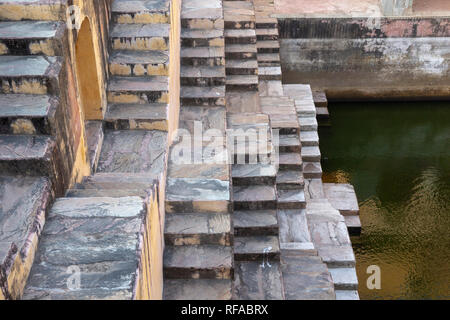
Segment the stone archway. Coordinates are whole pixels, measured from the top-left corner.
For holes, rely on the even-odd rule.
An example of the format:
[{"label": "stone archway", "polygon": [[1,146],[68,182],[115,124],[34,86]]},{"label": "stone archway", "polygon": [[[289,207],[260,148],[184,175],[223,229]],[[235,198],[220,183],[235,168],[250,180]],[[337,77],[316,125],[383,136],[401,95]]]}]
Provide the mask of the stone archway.
[{"label": "stone archway", "polygon": [[76,59],[78,82],[84,116],[85,120],[102,120],[102,104],[95,53],[91,30],[90,22],[88,18],[85,18],[79,31],[76,46]]}]

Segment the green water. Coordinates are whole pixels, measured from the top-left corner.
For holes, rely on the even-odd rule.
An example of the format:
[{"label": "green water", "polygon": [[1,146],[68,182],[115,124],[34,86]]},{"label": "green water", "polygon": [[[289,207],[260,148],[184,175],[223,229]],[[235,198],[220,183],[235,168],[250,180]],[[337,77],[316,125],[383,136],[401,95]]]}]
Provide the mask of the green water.
[{"label": "green water", "polygon": [[[354,185],[360,205],[360,212],[363,229],[361,236],[351,238],[357,261],[357,271],[360,284],[359,294],[362,299],[450,299],[450,103],[423,103],[340,103],[330,105],[331,127],[320,127],[320,142],[323,160],[324,180],[328,182],[348,182]],[[381,269],[381,290],[368,290],[366,284],[368,276],[366,272],[368,265],[378,265]]]}]

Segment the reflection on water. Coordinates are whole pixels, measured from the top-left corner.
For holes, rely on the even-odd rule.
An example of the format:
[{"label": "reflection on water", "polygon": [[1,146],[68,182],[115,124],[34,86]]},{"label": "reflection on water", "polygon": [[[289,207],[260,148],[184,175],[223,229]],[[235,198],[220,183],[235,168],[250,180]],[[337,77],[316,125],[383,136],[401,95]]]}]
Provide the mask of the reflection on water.
[{"label": "reflection on water", "polygon": [[[357,270],[360,283],[360,295],[362,299],[450,299],[450,103],[435,103],[396,103],[332,104],[330,108],[332,126],[320,128],[321,149],[323,158],[324,181],[329,182],[348,182],[353,184],[357,192],[363,229],[361,237],[351,238],[357,259]],[[382,275],[382,290],[368,290],[366,286],[366,268],[374,264],[380,266]]]}]

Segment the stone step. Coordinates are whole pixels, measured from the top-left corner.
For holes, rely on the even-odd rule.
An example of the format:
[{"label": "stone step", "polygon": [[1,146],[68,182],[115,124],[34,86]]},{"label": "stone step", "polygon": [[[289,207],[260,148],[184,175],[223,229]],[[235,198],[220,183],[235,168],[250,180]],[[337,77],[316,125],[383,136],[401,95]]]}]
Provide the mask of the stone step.
[{"label": "stone step", "polygon": [[262,265],[263,261],[267,264],[268,261],[279,261],[280,257],[280,252],[279,241],[277,236],[251,236],[247,237],[234,237],[234,257],[235,261],[259,261]]},{"label": "stone step", "polygon": [[300,153],[280,153],[279,156],[279,166],[280,170],[293,170],[302,171],[303,169],[303,164],[302,159]]},{"label": "stone step", "polygon": [[230,44],[225,47],[225,55],[226,59],[232,59],[236,60],[243,59],[256,59],[257,53],[256,45],[254,44]]},{"label": "stone step", "polygon": [[308,117],[299,117],[298,120],[300,125],[301,131],[317,131],[318,129],[318,124],[317,120],[315,116],[312,116]]},{"label": "stone step", "polygon": [[59,77],[62,67],[62,57],[26,56],[10,56],[4,55],[0,57],[0,80],[2,84],[0,93],[8,94],[12,93],[27,94],[42,94],[59,95]]},{"label": "stone step", "polygon": [[263,186],[258,185],[254,186],[233,186],[233,204],[235,210],[254,210],[271,209],[275,209],[277,200],[276,193],[276,189],[272,186]]},{"label": "stone step", "polygon": [[164,76],[131,77],[121,77],[115,76],[110,78],[107,91],[108,93],[108,102],[112,104],[129,103],[139,104],[152,103],[168,103],[169,93],[168,77]]},{"label": "stone step", "polygon": [[224,47],[225,42],[224,41],[224,30],[220,29],[181,29],[181,47]]},{"label": "stone step", "polygon": [[59,103],[56,98],[46,95],[9,94],[0,94],[0,134],[35,134],[52,135],[55,124],[55,113],[58,107]]},{"label": "stone step", "polygon": [[317,254],[313,245],[307,222],[306,209],[288,209],[286,210],[278,210],[278,217],[280,233],[280,241],[282,244],[282,249],[290,251],[302,250],[306,253],[313,251]]},{"label": "stone step", "polygon": [[203,2],[196,0],[184,0],[181,4],[181,22],[182,28],[199,29],[224,29],[224,23],[222,5],[219,0],[214,0],[206,2],[204,0]]},{"label": "stone step", "polygon": [[254,91],[258,90],[258,76],[256,75],[227,75],[226,78],[226,89],[229,90],[237,90]]},{"label": "stone step", "polygon": [[233,185],[274,185],[277,176],[277,172],[276,168],[272,165],[268,164],[236,164],[232,166],[232,171]]},{"label": "stone step", "polygon": [[257,55],[257,59],[260,66],[276,66],[280,64],[280,58],[279,53],[260,53]]},{"label": "stone step", "polygon": [[298,189],[299,187],[303,187],[305,184],[302,171],[294,170],[279,170],[277,175],[276,180],[277,189]]},{"label": "stone step", "polygon": [[278,209],[302,209],[306,208],[306,202],[305,195],[304,191],[302,187],[295,189],[282,189],[278,190],[278,203],[277,205]]},{"label": "stone step", "polygon": [[344,216],[345,222],[350,236],[361,236],[362,226],[360,219],[360,217],[358,216],[352,215],[354,216]]},{"label": "stone step", "polygon": [[303,170],[304,178],[307,179],[321,179],[322,177],[322,168],[320,162],[304,162],[303,165]]},{"label": "stone step", "polygon": [[121,130],[157,130],[168,131],[168,104],[154,103],[152,104],[110,104],[108,105],[104,120],[106,129]]},{"label": "stone step", "polygon": [[295,115],[290,115],[289,113],[283,114],[273,114],[273,115],[269,113],[270,115],[271,124],[272,130],[278,130],[279,135],[298,135],[300,131],[300,129],[299,124]]},{"label": "stone step", "polygon": [[206,87],[186,86],[182,86],[180,91],[180,95],[181,101],[183,105],[210,105],[221,106],[225,105],[225,86]]},{"label": "stone step", "polygon": [[109,60],[110,74],[118,76],[168,76],[169,72],[169,55],[168,51],[157,51],[159,50],[147,51],[119,50],[115,50],[110,54]]},{"label": "stone step", "polygon": [[66,13],[67,1],[61,0],[44,1],[38,0],[17,1],[11,0],[0,0],[0,20],[11,20],[15,21],[22,20],[36,20],[61,21],[66,19]]},{"label": "stone step", "polygon": [[355,216],[359,215],[359,206],[354,187],[350,184],[340,183],[324,183],[323,186],[324,192],[326,197],[334,208],[338,210],[342,215],[347,216]]},{"label": "stone step", "polygon": [[256,34],[254,29],[227,29],[224,31],[225,41],[226,45],[233,44],[255,44],[256,42]]},{"label": "stone step", "polygon": [[[254,15],[248,14],[238,14],[238,13],[233,11],[233,10],[228,11],[228,13],[225,9],[224,14],[225,24],[224,22],[225,29],[255,29],[255,19]],[[251,12],[246,12],[249,13]]]},{"label": "stone step", "polygon": [[35,55],[60,56],[63,54],[62,43],[66,28],[66,24],[62,22],[48,21],[5,21],[0,23],[0,55]]},{"label": "stone step", "polygon": [[358,290],[358,280],[356,270],[355,268],[329,268],[330,273],[333,281],[335,290]]},{"label": "stone step", "polygon": [[321,158],[320,148],[317,146],[303,146],[301,152],[303,161],[306,162],[320,162]]},{"label": "stone step", "polygon": [[232,294],[232,281],[225,279],[164,279],[164,288],[163,299],[166,300],[231,300]]},{"label": "stone step", "polygon": [[0,176],[0,223],[2,232],[0,234],[0,268],[2,271],[0,277],[1,288],[0,289],[0,297],[8,299],[20,299],[22,293],[25,285],[36,250],[35,246],[39,240],[40,232],[45,220],[46,213],[52,201],[52,195],[50,181],[44,177],[6,176]]},{"label": "stone step", "polygon": [[272,40],[267,40],[263,41],[257,41],[257,47],[258,53],[279,53],[280,45],[278,41]]},{"label": "stone step", "polygon": [[93,197],[95,198],[102,197],[119,198],[133,196],[140,197],[144,199],[148,196],[147,191],[143,189],[119,189],[115,188],[107,189],[70,189],[66,191],[65,197],[70,198],[88,198]]},{"label": "stone step", "polygon": [[140,1],[118,0],[113,1],[111,11],[112,21],[117,24],[165,24],[170,23],[170,13],[169,9],[170,1]]},{"label": "stone step", "polygon": [[260,79],[263,80],[282,80],[281,66],[260,66],[258,69],[258,74]]},{"label": "stone step", "polygon": [[[260,98],[268,97],[271,96],[275,96],[282,97],[284,94],[282,84],[283,83],[279,80],[265,81],[263,80],[259,82],[259,90]],[[263,66],[265,64],[259,62],[259,65]]]},{"label": "stone step", "polygon": [[359,295],[357,290],[335,290],[336,298],[336,300],[360,300]]},{"label": "stone step", "polygon": [[317,132],[318,131],[300,131],[300,138],[302,145],[303,146],[307,147],[308,146],[319,146],[319,136]]},{"label": "stone step", "polygon": [[182,48],[180,53],[181,65],[198,66],[225,66],[224,47],[195,47],[193,48]]},{"label": "stone step", "polygon": [[[47,221],[43,230],[35,259],[22,299],[135,299],[135,292],[145,289],[140,287],[139,279],[149,279],[150,274],[148,262],[143,259],[143,252],[149,252],[148,244],[144,240],[150,235],[142,234],[142,230],[149,228],[146,224],[146,206],[144,200],[138,197],[126,197],[122,198],[58,198],[49,212]],[[80,270],[81,289],[75,290],[67,290],[68,266],[78,266]]]},{"label": "stone step", "polygon": [[[302,148],[300,140],[298,136],[298,135],[293,134],[295,135],[280,135],[279,138],[279,145],[278,145],[280,154],[281,153],[298,153],[302,151]],[[303,161],[305,161],[304,158]]]},{"label": "stone step", "polygon": [[96,172],[104,137],[103,122],[98,120],[88,120],[90,121],[85,121],[85,125],[86,141],[88,148],[88,153],[91,172]]},{"label": "stone step", "polygon": [[277,28],[278,26],[278,20],[275,18],[266,17],[262,17],[257,15],[255,18],[255,22],[256,26],[257,29],[266,28]]},{"label": "stone step", "polygon": [[257,75],[258,73],[258,64],[257,60],[235,60],[227,59],[226,62],[226,74],[229,75]]},{"label": "stone step", "polygon": [[181,66],[180,75],[181,86],[201,86],[205,87],[210,86],[218,86],[225,85],[225,68],[222,66]]},{"label": "stone step", "polygon": [[[82,180],[82,184],[89,183],[109,183],[113,184],[128,183],[134,183],[136,187],[142,184],[144,188],[153,184],[156,180],[156,176],[150,173],[136,172],[98,172],[93,175],[84,177]],[[154,139],[158,139],[155,136]]]},{"label": "stone step", "polygon": [[110,33],[111,48],[115,50],[137,50],[141,51],[156,50],[169,50],[170,24],[163,24],[159,23],[157,24],[114,24]]},{"label": "stone step", "polygon": [[272,235],[276,236],[279,232],[277,213],[275,210],[253,210],[249,211],[233,211],[233,219],[234,235],[239,237],[240,236],[257,236]]},{"label": "stone step", "polygon": [[164,252],[164,275],[165,279],[184,279],[188,278],[197,279],[231,279],[233,276],[233,265],[232,248],[228,246],[212,245],[188,245],[184,246],[166,246]]},{"label": "stone step", "polygon": [[254,8],[252,1],[242,0],[226,0],[228,1],[223,1],[223,5],[224,11],[231,11],[235,10],[237,12],[246,10],[249,11],[249,10],[253,12]]},{"label": "stone step", "polygon": [[257,40],[260,41],[274,40],[278,40],[278,29],[276,28],[257,28],[256,31]]}]

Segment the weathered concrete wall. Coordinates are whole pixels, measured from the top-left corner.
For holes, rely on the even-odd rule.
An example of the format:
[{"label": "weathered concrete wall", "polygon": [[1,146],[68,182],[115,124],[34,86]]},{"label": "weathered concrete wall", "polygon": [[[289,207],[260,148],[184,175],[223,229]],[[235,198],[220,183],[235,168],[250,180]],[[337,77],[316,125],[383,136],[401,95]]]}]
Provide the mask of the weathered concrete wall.
[{"label": "weathered concrete wall", "polygon": [[288,83],[310,83],[314,89],[324,89],[329,98],[337,100],[396,99],[450,99],[450,76],[449,72],[450,52],[450,42],[449,19],[443,17],[429,18],[347,18],[280,19],[281,55],[284,81]]}]

